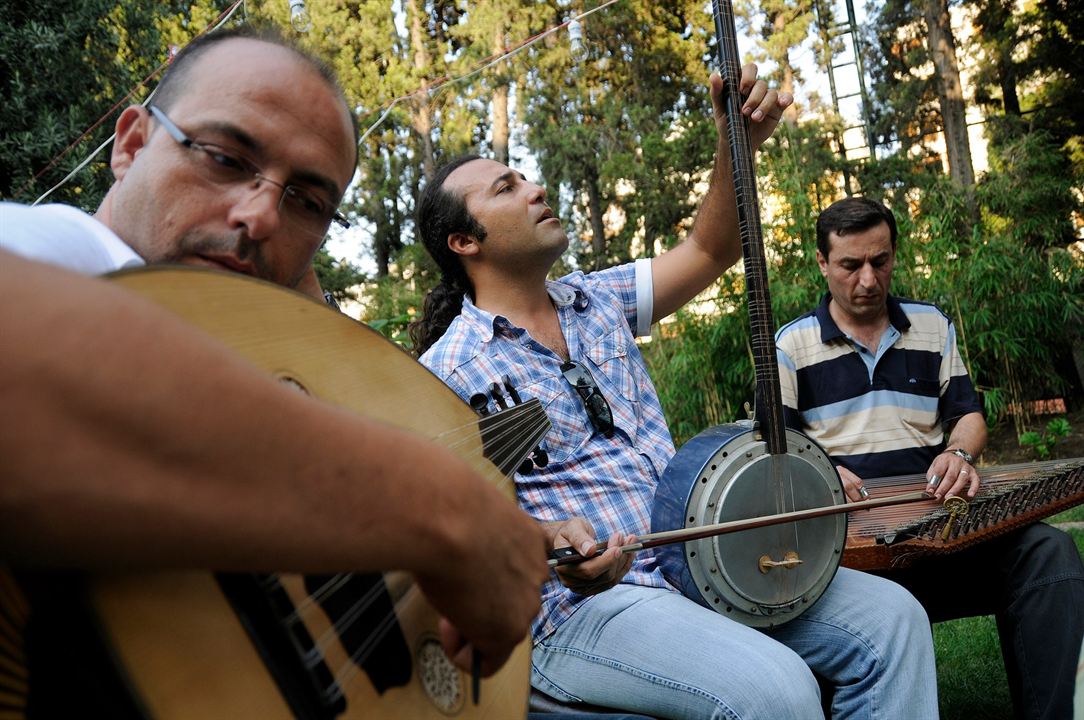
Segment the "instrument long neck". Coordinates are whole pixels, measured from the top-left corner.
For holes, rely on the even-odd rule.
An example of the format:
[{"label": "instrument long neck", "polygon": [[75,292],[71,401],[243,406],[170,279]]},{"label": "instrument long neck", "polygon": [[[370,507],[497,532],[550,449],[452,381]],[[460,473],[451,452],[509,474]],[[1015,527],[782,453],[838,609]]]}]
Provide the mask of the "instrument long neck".
[{"label": "instrument long neck", "polygon": [[732,166],[746,279],[746,289],[756,381],[756,398],[757,414],[769,454],[786,454],[785,427],[774,336],[775,328],[768,285],[767,269],[763,244],[748,121],[741,111],[742,101],[739,86],[741,75],[733,11],[729,0],[713,0],[713,11],[716,28],[728,123],[728,141]]}]

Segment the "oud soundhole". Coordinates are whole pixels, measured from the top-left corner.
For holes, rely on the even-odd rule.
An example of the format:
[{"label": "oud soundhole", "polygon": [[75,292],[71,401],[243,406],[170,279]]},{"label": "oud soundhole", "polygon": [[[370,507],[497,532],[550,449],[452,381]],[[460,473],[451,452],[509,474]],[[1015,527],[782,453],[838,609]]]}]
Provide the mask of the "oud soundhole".
[{"label": "oud soundhole", "polygon": [[430,635],[421,637],[415,657],[419,681],[428,699],[440,710],[449,715],[457,713],[465,706],[465,690],[462,675],[446,656],[437,637]]}]

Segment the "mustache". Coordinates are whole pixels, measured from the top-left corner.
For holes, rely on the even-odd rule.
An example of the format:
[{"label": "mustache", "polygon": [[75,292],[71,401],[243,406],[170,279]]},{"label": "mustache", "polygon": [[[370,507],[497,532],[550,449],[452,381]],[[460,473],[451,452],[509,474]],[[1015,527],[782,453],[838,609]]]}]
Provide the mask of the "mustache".
[{"label": "mustache", "polygon": [[185,234],[179,239],[174,253],[167,260],[178,261],[183,258],[195,255],[226,255],[231,256],[242,262],[251,264],[255,274],[258,278],[271,281],[275,280],[270,263],[263,252],[264,243],[253,241],[242,231],[224,234],[195,230]]}]

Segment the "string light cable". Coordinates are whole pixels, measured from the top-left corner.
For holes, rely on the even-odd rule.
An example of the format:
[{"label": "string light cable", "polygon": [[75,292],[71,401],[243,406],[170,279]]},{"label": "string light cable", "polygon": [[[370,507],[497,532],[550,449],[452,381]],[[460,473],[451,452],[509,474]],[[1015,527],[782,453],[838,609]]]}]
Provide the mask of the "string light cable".
[{"label": "string light cable", "polygon": [[442,89],[464,81],[510,58],[552,34],[568,29],[570,33],[570,39],[574,44],[581,41],[580,21],[589,16],[619,2],[621,0],[607,0],[607,1],[562,23],[524,40],[502,53],[492,55],[480,61],[479,65],[460,76],[452,77],[444,76],[411,92],[396,98],[384,108],[377,120],[365,130],[358,140],[360,145],[375,129],[381,125],[396,105],[424,93],[433,96]]},{"label": "string light cable", "polygon": [[[615,4],[621,0],[607,0],[601,4],[524,40],[501,53],[494,54],[484,59],[474,68],[461,75],[452,77],[446,76],[425,83],[417,89],[394,99],[384,108],[375,122],[367,128],[359,138],[359,144],[365,141],[370,134],[379,127],[398,104],[424,93],[431,97],[445,88],[461,83],[514,56],[552,34],[568,29],[573,45],[582,43],[582,20]],[[130,91],[29,181],[20,191],[24,190],[38,180],[153,78],[160,74],[169,63],[167,59]],[[114,133],[80,163],[59,182],[35,200],[31,205],[37,205],[68,182],[92,161],[115,138]],[[243,17],[247,18],[246,0],[237,0],[193,39],[219,28],[231,19],[238,9],[244,9]],[[145,107],[154,96],[153,90],[142,103]],[[304,7],[302,2],[291,0],[291,10],[296,5]]]},{"label": "string light cable", "polygon": [[[63,157],[69,153],[92,133],[119,108],[126,103],[140,89],[146,86],[148,82],[161,73],[169,64],[172,57],[163,62],[135,86],[122,98],[63,150],[54,157],[51,161],[20,189],[19,193],[25,191],[41,178],[44,174],[57,165]],[[36,206],[69,181],[96,158],[115,138],[115,131],[61,180],[30,204]],[[190,42],[207,33],[216,30],[230,20],[239,8],[245,8],[246,0],[238,0],[189,41]],[[154,96],[156,90],[151,92],[141,104],[145,107]],[[247,8],[242,16],[247,18]]]}]

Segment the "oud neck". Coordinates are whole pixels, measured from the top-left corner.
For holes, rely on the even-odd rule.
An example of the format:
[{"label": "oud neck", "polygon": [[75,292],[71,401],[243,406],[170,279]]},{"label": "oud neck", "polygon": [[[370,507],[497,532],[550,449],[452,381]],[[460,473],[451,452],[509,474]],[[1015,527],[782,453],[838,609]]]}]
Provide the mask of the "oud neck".
[{"label": "oud neck", "polygon": [[728,139],[734,182],[746,281],[746,289],[756,381],[756,406],[762,434],[770,454],[784,454],[786,450],[785,427],[774,336],[775,328],[770,298],[748,121],[741,111],[742,100],[739,88],[741,74],[733,10],[728,0],[712,0],[728,121]]}]

